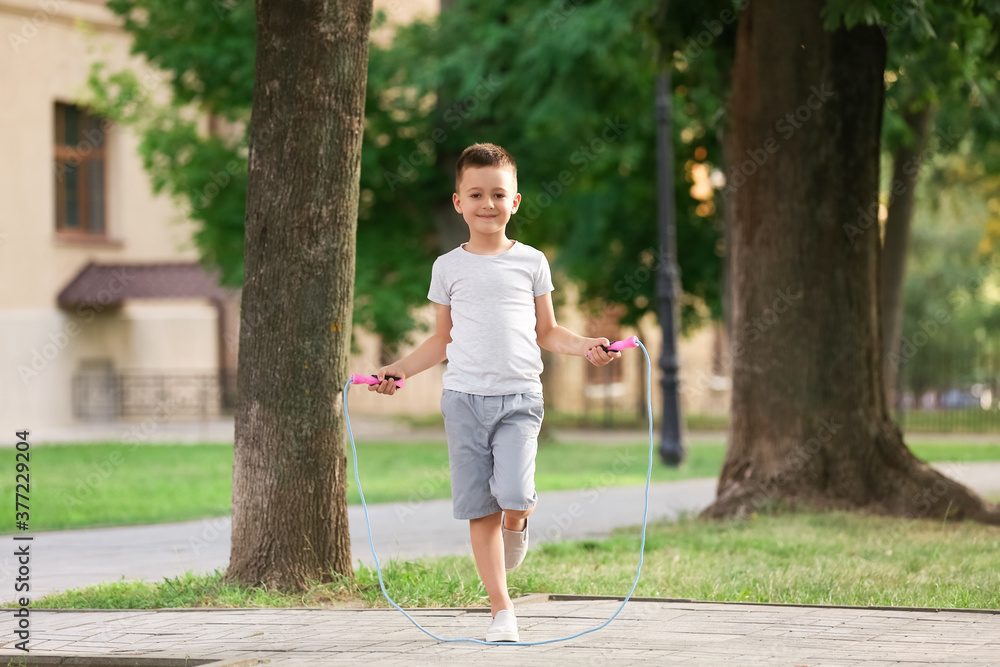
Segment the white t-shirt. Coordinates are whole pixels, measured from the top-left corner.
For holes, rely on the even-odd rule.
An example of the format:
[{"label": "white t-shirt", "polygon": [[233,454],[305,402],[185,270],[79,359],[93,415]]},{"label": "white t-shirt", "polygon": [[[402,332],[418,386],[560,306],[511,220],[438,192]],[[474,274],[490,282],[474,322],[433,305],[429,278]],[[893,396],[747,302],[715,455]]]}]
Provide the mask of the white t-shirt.
[{"label": "white t-shirt", "polygon": [[478,395],[502,395],[543,391],[540,376],[543,366],[535,332],[535,298],[553,290],[549,265],[544,254],[538,250],[516,241],[510,249],[497,255],[478,255],[464,250],[465,244],[441,256],[434,262],[428,298],[433,302],[450,306],[453,326],[451,333],[452,342],[447,345],[448,366],[443,376],[443,388]]}]

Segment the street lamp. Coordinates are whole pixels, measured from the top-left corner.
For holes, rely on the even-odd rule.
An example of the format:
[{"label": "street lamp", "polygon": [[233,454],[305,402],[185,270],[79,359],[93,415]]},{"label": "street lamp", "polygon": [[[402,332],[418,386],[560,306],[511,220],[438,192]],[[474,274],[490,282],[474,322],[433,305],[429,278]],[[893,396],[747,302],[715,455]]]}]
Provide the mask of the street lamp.
[{"label": "street lamp", "polygon": [[660,361],[663,402],[660,453],[663,462],[669,466],[679,466],[685,455],[681,434],[681,415],[678,388],[678,360],[676,346],[676,330],[677,296],[680,292],[680,273],[676,263],[675,204],[674,195],[673,156],[671,126],[671,98],[670,65],[666,65],[657,76],[656,109],[657,114],[658,216],[660,255],[657,284],[659,317],[663,336],[662,352]]}]

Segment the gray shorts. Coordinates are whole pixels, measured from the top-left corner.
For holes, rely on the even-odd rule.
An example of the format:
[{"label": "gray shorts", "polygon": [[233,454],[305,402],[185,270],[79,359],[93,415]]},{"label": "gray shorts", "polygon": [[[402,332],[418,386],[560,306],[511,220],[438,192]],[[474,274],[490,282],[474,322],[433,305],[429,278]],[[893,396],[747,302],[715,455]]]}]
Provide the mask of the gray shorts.
[{"label": "gray shorts", "polygon": [[502,509],[525,510],[533,508],[537,501],[534,482],[535,459],[538,435],[544,414],[542,393],[528,393],[497,396],[481,396],[445,389],[441,401],[448,443],[454,518],[459,519],[476,519],[496,513]]}]

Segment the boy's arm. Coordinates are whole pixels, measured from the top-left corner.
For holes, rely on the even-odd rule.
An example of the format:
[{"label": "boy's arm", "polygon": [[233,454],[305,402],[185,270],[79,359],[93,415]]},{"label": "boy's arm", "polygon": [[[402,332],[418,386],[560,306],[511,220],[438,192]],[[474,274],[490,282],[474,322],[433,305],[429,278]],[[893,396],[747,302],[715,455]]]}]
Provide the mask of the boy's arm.
[{"label": "boy's arm", "polygon": [[551,297],[551,292],[535,297],[536,319],[536,340],[539,346],[547,350],[561,354],[587,357],[590,362],[598,366],[602,366],[621,356],[620,352],[606,352],[599,346],[611,344],[607,338],[589,338],[580,336],[556,323]]},{"label": "boy's arm", "polygon": [[395,394],[396,387],[395,382],[383,379],[388,376],[403,378],[412,376],[442,362],[447,358],[446,353],[447,344],[451,342],[451,335],[452,323],[450,306],[435,303],[436,323],[436,331],[412,352],[401,360],[383,367],[377,373],[378,377],[384,380],[378,385],[370,385],[368,390],[390,395]]}]

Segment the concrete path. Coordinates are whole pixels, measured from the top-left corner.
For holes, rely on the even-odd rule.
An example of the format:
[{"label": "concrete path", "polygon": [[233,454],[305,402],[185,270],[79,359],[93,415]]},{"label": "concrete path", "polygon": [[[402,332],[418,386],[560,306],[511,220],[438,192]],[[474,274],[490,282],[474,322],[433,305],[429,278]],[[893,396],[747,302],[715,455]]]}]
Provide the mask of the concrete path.
[{"label": "concrete path", "polygon": [[[221,518],[161,525],[35,533],[32,545],[32,591],[35,597],[61,590],[108,581],[142,579],[153,581],[182,574],[190,569],[199,574],[227,568],[230,548],[230,518]],[[541,492],[538,509],[531,517],[532,543],[606,537],[617,527],[641,525],[644,487],[602,487],[575,491]],[[450,500],[415,500],[408,502],[369,505],[376,549],[380,559],[463,554],[471,555],[466,522],[452,519]],[[653,484],[650,491],[649,521],[671,520],[683,513],[697,513],[715,498],[715,478]],[[940,464],[945,473],[986,495],[1000,495],[1000,462],[972,464]],[[362,507],[350,506],[349,513],[353,559],[372,565]],[[13,581],[18,566],[12,548],[0,557],[0,573],[3,581]],[[14,586],[8,586],[0,599],[12,599]]]},{"label": "concrete path", "polygon": [[[348,610],[280,609],[117,611],[31,611],[30,644],[32,664],[60,664],[60,656],[89,656],[101,659],[90,662],[78,657],[61,664],[88,665],[260,665],[328,665],[351,664],[409,665],[594,665],[673,664],[713,666],[724,664],[826,667],[907,665],[997,665],[1000,660],[1000,612],[705,603],[645,599],[629,602],[617,619],[603,629],[569,641],[533,646],[488,646],[467,642],[441,643],[423,634],[394,609]],[[621,605],[617,600],[553,596],[532,596],[515,602],[522,641],[537,641],[566,636],[601,624]],[[415,609],[412,616],[434,633],[446,637],[483,637],[489,621],[487,609]],[[0,638],[0,658],[12,665],[27,655],[15,649],[10,628]]]}]

